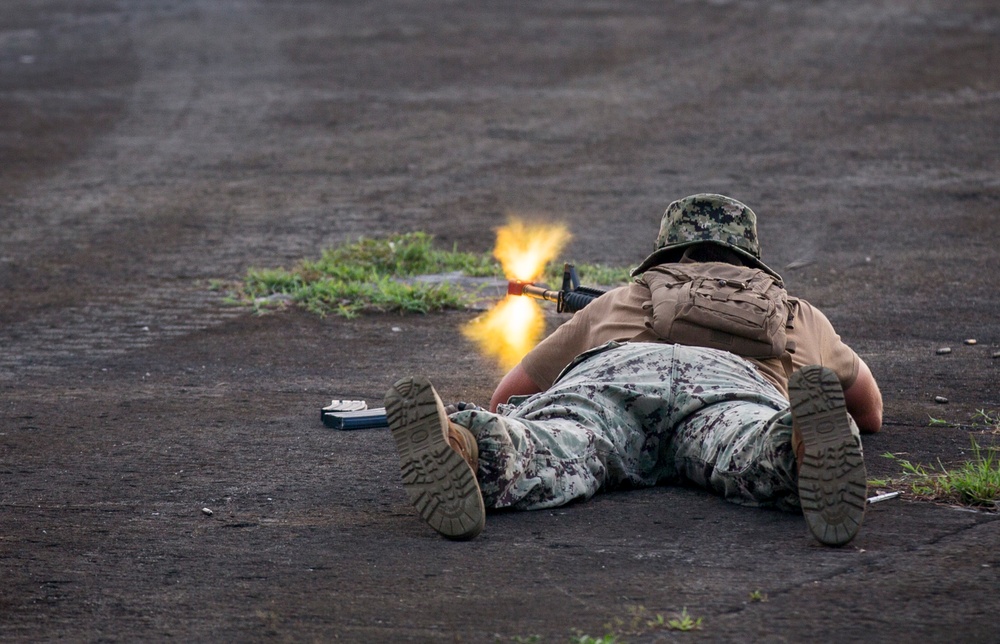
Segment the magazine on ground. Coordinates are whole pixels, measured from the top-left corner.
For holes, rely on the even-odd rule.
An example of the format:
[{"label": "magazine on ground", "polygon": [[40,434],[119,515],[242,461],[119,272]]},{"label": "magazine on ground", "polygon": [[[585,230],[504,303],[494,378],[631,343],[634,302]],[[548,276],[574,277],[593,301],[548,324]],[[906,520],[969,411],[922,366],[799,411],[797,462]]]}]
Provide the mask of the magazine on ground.
[{"label": "magazine on ground", "polygon": [[321,419],[324,425],[331,428],[341,430],[351,430],[375,428],[387,428],[388,426],[384,407],[374,408],[368,408],[367,403],[361,400],[335,400],[321,409]]}]

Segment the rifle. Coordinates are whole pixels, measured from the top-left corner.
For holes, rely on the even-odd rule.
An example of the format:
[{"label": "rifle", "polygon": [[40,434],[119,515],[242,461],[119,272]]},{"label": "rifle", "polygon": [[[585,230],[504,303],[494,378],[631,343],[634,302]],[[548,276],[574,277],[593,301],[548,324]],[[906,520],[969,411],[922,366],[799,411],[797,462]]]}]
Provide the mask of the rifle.
[{"label": "rifle", "polygon": [[[606,292],[600,288],[581,286],[574,264],[565,263],[561,290],[551,290],[533,283],[519,280],[509,280],[507,294],[549,301],[557,304],[557,312],[575,313]],[[369,409],[364,401],[334,400],[330,405],[321,409],[321,420],[325,426],[342,430],[381,428],[388,427],[384,407]]]},{"label": "rifle", "polygon": [[509,280],[508,285],[507,295],[525,296],[557,303],[557,312],[561,313],[565,312],[574,313],[583,309],[591,302],[607,292],[605,290],[593,287],[581,286],[574,264],[565,263],[564,267],[562,287],[560,290],[550,290],[530,282],[524,282],[520,280]]}]

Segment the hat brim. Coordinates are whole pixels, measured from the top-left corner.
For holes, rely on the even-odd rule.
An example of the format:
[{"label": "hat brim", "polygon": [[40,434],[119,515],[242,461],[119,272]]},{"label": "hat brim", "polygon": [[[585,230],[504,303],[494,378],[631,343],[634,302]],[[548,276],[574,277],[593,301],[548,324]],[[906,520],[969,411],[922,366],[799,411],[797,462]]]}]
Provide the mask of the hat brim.
[{"label": "hat brim", "polygon": [[670,256],[675,254],[678,249],[701,244],[716,244],[732,250],[748,261],[748,266],[761,269],[781,281],[781,276],[753,255],[746,251],[736,246],[710,240],[695,240],[697,241],[682,242],[663,247],[650,254],[638,267],[631,271],[630,276],[636,277],[652,267],[669,261]]}]

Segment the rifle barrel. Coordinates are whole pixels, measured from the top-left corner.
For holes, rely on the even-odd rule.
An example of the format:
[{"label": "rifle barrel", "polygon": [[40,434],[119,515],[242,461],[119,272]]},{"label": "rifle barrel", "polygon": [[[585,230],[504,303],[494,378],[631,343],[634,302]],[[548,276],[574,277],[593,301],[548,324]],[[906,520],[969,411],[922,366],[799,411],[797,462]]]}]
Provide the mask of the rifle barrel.
[{"label": "rifle barrel", "polygon": [[590,287],[580,287],[570,290],[553,290],[538,286],[532,283],[512,279],[508,284],[508,295],[525,296],[557,303],[559,312],[575,312],[580,310],[605,292],[603,290]]},{"label": "rifle barrel", "polygon": [[523,294],[524,295],[537,299],[541,299],[553,302],[559,302],[560,291],[558,291],[547,289],[531,284],[524,285]]}]

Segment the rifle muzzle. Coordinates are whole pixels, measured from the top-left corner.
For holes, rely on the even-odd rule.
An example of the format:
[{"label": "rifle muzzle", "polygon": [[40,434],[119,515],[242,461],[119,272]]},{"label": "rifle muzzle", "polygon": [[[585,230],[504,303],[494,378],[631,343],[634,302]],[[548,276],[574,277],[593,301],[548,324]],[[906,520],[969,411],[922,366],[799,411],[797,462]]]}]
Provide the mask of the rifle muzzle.
[{"label": "rifle muzzle", "polygon": [[552,290],[541,287],[529,282],[524,282],[520,280],[509,280],[507,294],[509,295],[526,296],[558,303],[560,299],[559,291]]}]

